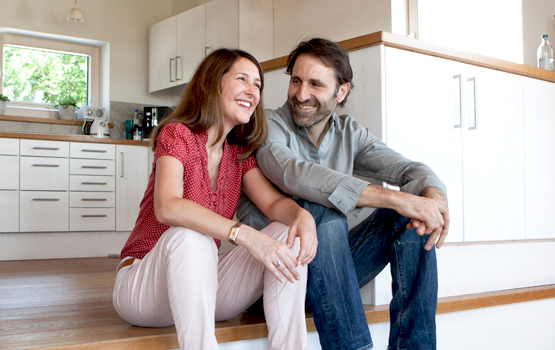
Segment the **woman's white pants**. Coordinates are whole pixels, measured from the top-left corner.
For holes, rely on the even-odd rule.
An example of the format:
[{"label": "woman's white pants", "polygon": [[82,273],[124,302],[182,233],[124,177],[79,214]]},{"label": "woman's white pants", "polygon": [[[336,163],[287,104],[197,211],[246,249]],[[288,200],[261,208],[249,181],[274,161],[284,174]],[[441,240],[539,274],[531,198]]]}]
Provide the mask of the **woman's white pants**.
[{"label": "woman's white pants", "polygon": [[[289,349],[293,350],[306,349],[307,341],[304,306],[306,290],[307,267],[298,266],[301,280],[294,283],[277,281],[271,273],[243,247],[239,247],[219,256],[213,238],[183,227],[172,227],[163,234],[153,249],[141,260],[137,259],[130,265],[122,268],[117,274],[113,296],[113,304],[119,315],[128,322],[134,325],[148,327],[166,327],[175,323],[180,349],[218,349],[215,333],[215,322],[230,319],[245,310],[263,294],[265,316],[269,334],[269,348],[279,350]],[[288,226],[275,222],[261,231],[280,242],[287,242]],[[298,237],[291,252],[297,257],[300,248]]]}]

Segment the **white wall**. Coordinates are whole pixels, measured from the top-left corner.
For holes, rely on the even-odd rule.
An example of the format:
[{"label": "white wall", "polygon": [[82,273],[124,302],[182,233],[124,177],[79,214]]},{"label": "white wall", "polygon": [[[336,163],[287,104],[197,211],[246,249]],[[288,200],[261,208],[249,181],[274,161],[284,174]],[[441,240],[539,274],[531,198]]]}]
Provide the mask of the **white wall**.
[{"label": "white wall", "polygon": [[551,0],[522,0],[523,24],[523,38],[524,58],[523,63],[527,65],[536,66],[536,53],[538,48],[541,43],[541,36],[544,34],[548,34],[551,46],[555,48],[555,1]]},{"label": "white wall", "polygon": [[108,70],[109,74],[109,100],[116,101],[152,104],[163,104],[170,100],[163,95],[148,94],[148,50],[149,26],[171,16],[171,0],[94,0],[78,1],[78,6],[83,12],[85,21],[80,23],[71,23],[66,20],[67,14],[74,5],[74,0],[0,0],[0,26],[6,28],[86,39],[105,42],[109,43],[110,58]]}]

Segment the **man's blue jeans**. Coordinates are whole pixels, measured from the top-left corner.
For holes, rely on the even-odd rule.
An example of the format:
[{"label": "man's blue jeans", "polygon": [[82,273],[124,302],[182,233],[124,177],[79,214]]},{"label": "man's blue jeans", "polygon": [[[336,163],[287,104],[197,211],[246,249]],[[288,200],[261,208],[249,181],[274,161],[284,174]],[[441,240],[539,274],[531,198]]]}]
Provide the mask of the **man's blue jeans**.
[{"label": "man's blue jeans", "polygon": [[316,222],[319,245],[316,257],[309,265],[308,273],[307,302],[311,306],[322,349],[372,349],[372,341],[362,304],[359,289],[372,280],[390,263],[391,269],[393,298],[390,305],[390,328],[389,349],[436,349],[436,338],[435,317],[437,302],[437,268],[435,250],[425,251],[424,246],[429,236],[419,236],[415,231],[405,229],[409,219],[400,215],[393,210],[383,209],[376,210],[365,220],[349,231],[346,217],[338,211],[308,201],[298,200],[299,204],[313,215]]}]

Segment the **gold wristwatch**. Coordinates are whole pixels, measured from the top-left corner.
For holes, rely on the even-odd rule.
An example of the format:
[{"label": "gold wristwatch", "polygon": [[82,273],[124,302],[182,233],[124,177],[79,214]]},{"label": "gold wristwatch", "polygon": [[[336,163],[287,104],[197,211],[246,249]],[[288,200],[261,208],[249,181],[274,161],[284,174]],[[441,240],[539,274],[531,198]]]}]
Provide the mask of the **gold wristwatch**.
[{"label": "gold wristwatch", "polygon": [[240,222],[236,222],[231,229],[231,230],[228,237],[228,241],[234,245],[237,245],[236,241],[239,234],[240,228],[240,226],[243,224]]}]

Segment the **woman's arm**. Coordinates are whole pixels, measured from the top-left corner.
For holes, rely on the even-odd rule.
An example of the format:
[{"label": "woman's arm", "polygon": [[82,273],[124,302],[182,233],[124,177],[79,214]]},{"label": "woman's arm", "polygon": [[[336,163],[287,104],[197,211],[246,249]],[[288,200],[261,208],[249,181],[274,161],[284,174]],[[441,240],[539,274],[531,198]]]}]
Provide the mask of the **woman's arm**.
[{"label": "woman's arm", "polygon": [[309,212],[298,206],[296,202],[280,193],[266,178],[262,173],[259,168],[253,168],[243,176],[243,189],[245,193],[264,214],[272,221],[278,221],[290,226],[289,234],[287,242],[289,247],[292,247],[295,237],[300,237],[301,243],[301,249],[297,258],[297,264],[306,265],[312,261],[316,254],[318,242],[316,232],[316,226],[313,217]]},{"label": "woman's arm", "polygon": [[[182,226],[221,240],[227,241],[229,233],[235,222],[224,217],[192,201],[183,198],[183,166],[179,160],[170,156],[162,156],[157,159],[154,198],[154,206],[156,218],[160,223],[170,226]],[[294,256],[285,244],[281,243],[246,225],[242,225],[236,243],[246,248],[257,260],[261,261],[272,274],[279,280],[284,282],[282,275],[292,282],[300,277],[296,268],[296,260]],[[282,260],[287,269],[278,270],[274,264],[277,260]]]}]

